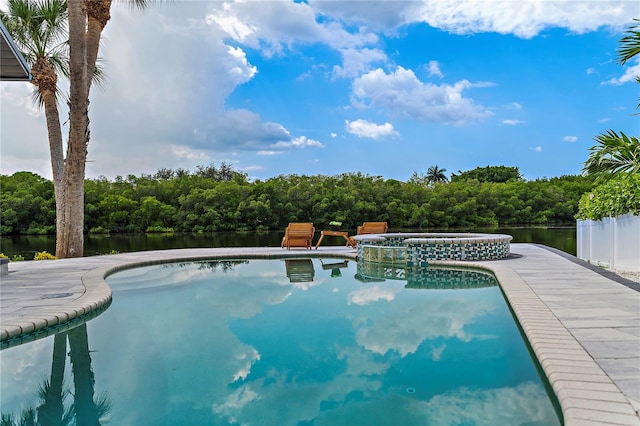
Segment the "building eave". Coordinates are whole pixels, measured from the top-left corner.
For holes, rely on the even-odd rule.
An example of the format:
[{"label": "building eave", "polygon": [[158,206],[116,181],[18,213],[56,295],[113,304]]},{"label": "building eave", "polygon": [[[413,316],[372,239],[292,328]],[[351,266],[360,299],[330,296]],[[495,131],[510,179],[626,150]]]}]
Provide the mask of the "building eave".
[{"label": "building eave", "polygon": [[4,25],[0,22],[0,80],[5,81],[30,81],[32,77],[29,66]]}]

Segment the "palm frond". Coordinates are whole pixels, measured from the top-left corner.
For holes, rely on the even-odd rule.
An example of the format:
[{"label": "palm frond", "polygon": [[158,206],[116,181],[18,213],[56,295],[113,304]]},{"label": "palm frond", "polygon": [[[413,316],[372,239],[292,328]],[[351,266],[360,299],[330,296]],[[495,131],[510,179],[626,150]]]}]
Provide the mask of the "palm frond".
[{"label": "palm frond", "polygon": [[628,28],[624,37],[620,39],[619,44],[617,62],[622,65],[640,53],[640,19],[634,19],[637,23]]},{"label": "palm frond", "polygon": [[637,137],[627,135],[622,132],[618,133],[612,130],[594,137],[598,144],[590,148],[590,154],[582,170],[583,174],[596,176],[597,180],[605,180],[612,176],[621,173],[640,173],[640,142]]},{"label": "palm frond", "polygon": [[31,95],[31,99],[33,104],[38,106],[40,108],[44,106],[44,100],[41,93],[36,86],[33,86],[33,89]]},{"label": "palm frond", "polygon": [[[92,83],[98,86],[98,87],[102,87],[106,84],[107,80],[107,75],[104,69],[101,65],[97,63],[93,71],[92,79]],[[98,61],[101,62],[99,57]]]}]

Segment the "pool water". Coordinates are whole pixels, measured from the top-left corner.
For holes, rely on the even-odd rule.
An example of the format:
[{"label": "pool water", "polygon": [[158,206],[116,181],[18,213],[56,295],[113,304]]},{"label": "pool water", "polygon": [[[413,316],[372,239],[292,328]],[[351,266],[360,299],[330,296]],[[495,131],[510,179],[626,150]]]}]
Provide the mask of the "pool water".
[{"label": "pool water", "polygon": [[[407,281],[381,278],[362,280],[355,262],[338,259],[249,260],[161,264],[123,271],[106,278],[113,291],[113,303],[103,314],[66,333],[27,343],[0,351],[0,413],[17,419],[31,408],[48,421],[75,403],[77,424],[102,423],[121,425],[559,425],[560,421],[498,286],[486,286],[486,275],[480,286],[439,283],[407,286]],[[454,272],[432,274],[432,280],[459,280]]]}]

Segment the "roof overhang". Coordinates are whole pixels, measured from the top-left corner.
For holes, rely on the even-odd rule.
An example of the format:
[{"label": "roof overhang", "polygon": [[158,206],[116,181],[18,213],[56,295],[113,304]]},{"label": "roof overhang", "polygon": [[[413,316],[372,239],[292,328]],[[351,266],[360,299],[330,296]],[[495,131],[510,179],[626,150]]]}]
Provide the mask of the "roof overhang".
[{"label": "roof overhang", "polygon": [[31,76],[29,66],[12,39],[4,25],[0,22],[0,80],[5,81],[31,81]]}]

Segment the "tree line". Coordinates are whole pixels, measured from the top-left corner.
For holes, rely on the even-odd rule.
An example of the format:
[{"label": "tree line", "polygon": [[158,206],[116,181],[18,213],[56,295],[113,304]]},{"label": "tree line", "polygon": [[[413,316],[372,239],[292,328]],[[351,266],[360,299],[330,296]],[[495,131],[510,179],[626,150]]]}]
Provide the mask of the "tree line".
[{"label": "tree line", "polygon": [[[451,182],[433,182],[415,173],[406,182],[358,173],[348,173],[332,176],[281,175],[264,180],[249,181],[247,175],[225,164],[200,167],[195,171],[163,169],[152,175],[90,179],[85,181],[83,231],[90,233],[193,232],[282,230],[291,222],[312,222],[320,229],[338,220],[345,230],[352,230],[365,221],[388,221],[391,231],[407,229],[418,230],[515,225],[545,225],[574,223],[580,197],[593,187],[593,178],[583,176],[565,176],[527,181],[521,178],[516,168],[498,167],[479,168],[468,172],[459,172]],[[56,234],[54,187],[51,181],[30,172],[19,172],[12,175],[0,175],[0,235],[35,234]]]}]

